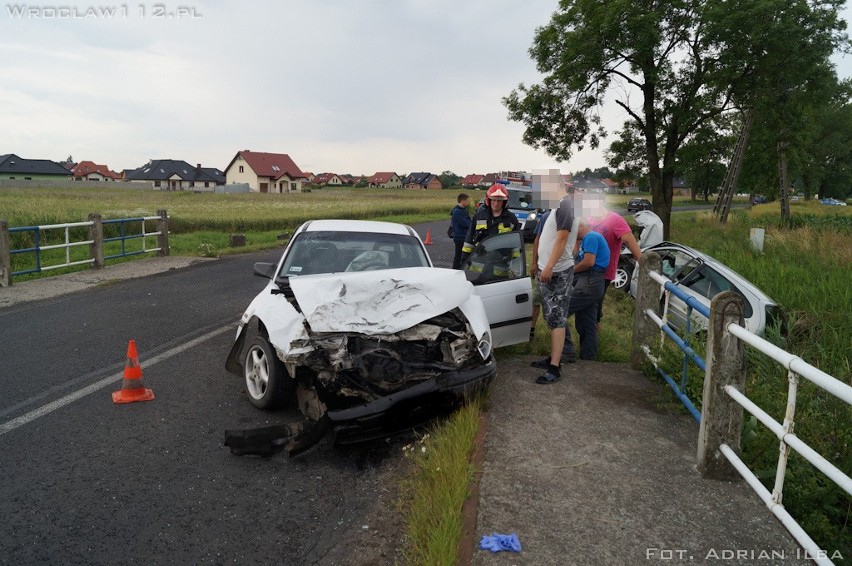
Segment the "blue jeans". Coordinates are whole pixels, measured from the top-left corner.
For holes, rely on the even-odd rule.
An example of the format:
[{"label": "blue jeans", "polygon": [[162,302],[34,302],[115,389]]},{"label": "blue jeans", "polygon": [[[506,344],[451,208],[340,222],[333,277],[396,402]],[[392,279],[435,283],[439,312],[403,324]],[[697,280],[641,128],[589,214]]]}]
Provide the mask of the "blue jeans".
[{"label": "blue jeans", "polygon": [[[597,328],[598,304],[605,292],[606,284],[603,272],[593,271],[586,271],[575,275],[574,284],[569,303],[568,316],[575,315],[575,327],[580,337],[580,359],[587,360],[593,360],[597,358],[598,346]],[[562,357],[572,354],[576,354],[570,331],[566,331]]]}]

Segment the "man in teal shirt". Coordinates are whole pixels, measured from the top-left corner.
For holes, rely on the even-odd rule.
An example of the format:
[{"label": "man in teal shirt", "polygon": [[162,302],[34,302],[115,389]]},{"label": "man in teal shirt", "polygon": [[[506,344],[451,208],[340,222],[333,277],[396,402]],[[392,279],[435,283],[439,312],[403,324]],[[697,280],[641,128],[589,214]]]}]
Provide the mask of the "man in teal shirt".
[{"label": "man in teal shirt", "polygon": [[[606,288],[605,273],[609,265],[610,255],[609,247],[604,237],[589,227],[585,220],[581,218],[577,235],[580,244],[575,260],[573,287],[569,304],[568,316],[575,315],[575,327],[580,337],[580,360],[596,360],[598,350],[597,321],[598,303],[602,298]],[[570,331],[566,331],[563,350],[563,360],[570,363],[576,362],[576,354]]]}]

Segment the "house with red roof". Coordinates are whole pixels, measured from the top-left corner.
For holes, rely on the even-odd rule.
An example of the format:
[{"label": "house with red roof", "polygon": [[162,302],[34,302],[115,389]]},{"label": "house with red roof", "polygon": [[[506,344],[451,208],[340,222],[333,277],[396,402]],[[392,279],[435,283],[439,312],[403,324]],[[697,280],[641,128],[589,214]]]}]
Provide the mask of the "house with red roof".
[{"label": "house with red roof", "polygon": [[100,165],[90,161],[82,161],[73,167],[72,166],[71,171],[75,181],[101,181],[114,182],[119,180],[121,176],[120,174],[110,170],[106,165]]},{"label": "house with red roof", "polygon": [[225,170],[226,184],[242,183],[247,184],[252,192],[276,193],[301,192],[303,183],[307,177],[287,154],[282,154],[241,150],[235,155]]},{"label": "house with red roof", "polygon": [[402,188],[402,179],[394,172],[377,172],[366,180],[369,187],[396,188]]},{"label": "house with red roof", "polygon": [[464,177],[461,183],[463,187],[468,188],[474,188],[478,187],[483,186],[484,182],[485,175],[479,174],[469,174]]},{"label": "house with red roof", "polygon": [[330,185],[335,186],[340,186],[344,184],[344,180],[338,175],[334,173],[329,172],[325,172],[317,175],[313,179],[312,183],[316,185],[326,186]]},{"label": "house with red roof", "polygon": [[499,177],[497,173],[489,173],[484,175],[482,182],[483,186],[488,187],[496,183]]}]

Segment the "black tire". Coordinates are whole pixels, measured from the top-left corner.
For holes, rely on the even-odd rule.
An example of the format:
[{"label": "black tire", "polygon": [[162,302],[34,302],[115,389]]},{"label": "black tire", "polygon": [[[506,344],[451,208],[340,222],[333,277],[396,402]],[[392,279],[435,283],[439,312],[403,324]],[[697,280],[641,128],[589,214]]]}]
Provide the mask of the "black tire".
[{"label": "black tire", "polygon": [[248,398],[254,406],[264,410],[270,410],[282,407],[292,398],[295,387],[295,380],[289,376],[283,364],[266,338],[257,335],[245,347],[243,359],[243,372]]}]

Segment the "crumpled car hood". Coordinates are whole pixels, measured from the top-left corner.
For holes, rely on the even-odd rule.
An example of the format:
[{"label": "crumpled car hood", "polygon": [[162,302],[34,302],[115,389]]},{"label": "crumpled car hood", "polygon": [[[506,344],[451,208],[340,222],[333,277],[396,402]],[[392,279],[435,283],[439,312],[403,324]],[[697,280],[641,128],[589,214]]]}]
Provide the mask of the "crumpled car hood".
[{"label": "crumpled car hood", "polygon": [[472,295],[472,287],[460,270],[416,267],[392,270],[347,273],[291,278],[290,285],[308,323],[314,332],[356,332],[370,335],[396,333],[463,304]]},{"label": "crumpled car hood", "polygon": [[367,335],[388,335],[402,332],[422,322],[458,307],[466,316],[473,332],[478,338],[488,331],[488,324],[481,301],[462,271],[442,268],[414,267],[390,270],[325,274],[289,278],[289,284],[302,313],[298,312],[283,295],[270,292],[276,287],[273,282],[252,301],[242,318],[244,324],[255,315],[262,320],[267,330],[270,341],[282,354],[300,354],[314,349],[305,342],[309,337],[302,322],[306,322],[313,333],[357,333]]},{"label": "crumpled car hood", "polygon": [[306,421],[243,431],[226,431],[226,444],[236,454],[255,454],[267,456],[285,448],[292,456],[315,444],[330,426],[340,427],[337,432],[360,430],[370,436],[388,427],[393,429],[418,420],[490,381],[496,372],[487,317],[483,303],[462,271],[420,267],[293,277],[281,289],[272,281],[256,296],[244,314],[226,367],[237,374],[245,370],[238,358],[252,319],[256,317],[290,376],[296,380],[295,397]]}]

